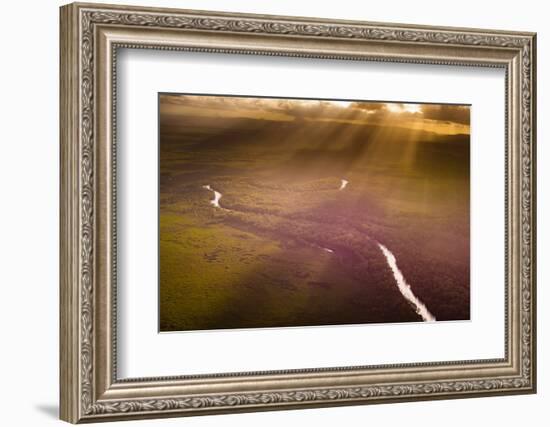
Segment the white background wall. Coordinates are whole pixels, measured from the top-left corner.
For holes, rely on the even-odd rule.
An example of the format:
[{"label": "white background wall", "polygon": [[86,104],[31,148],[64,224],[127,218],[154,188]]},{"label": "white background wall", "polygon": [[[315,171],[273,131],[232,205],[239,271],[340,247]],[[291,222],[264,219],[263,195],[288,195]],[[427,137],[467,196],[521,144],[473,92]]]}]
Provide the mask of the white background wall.
[{"label": "white background wall", "polygon": [[[61,3],[56,0],[28,1],[6,2],[2,5],[0,85],[0,198],[2,205],[0,212],[0,394],[1,404],[0,423],[7,426],[43,426],[61,424],[57,419],[58,384],[58,83],[58,7]],[[550,151],[545,143],[550,129],[543,118],[550,116],[550,105],[547,76],[550,75],[550,34],[544,2],[535,0],[511,1],[393,1],[371,2],[352,0],[325,1],[275,0],[268,1],[224,0],[139,1],[133,0],[133,4],[214,10],[440,25],[538,31],[538,141],[539,170],[538,233],[539,269],[538,274],[539,330],[539,395],[503,397],[245,414],[153,421],[128,422],[123,425],[251,426],[308,425],[397,425],[405,422],[408,426],[480,426],[547,425],[550,397],[550,380],[549,371],[550,337],[546,336],[550,317],[550,293],[547,289],[550,271],[545,259],[550,252],[549,230],[550,196],[548,191]]]}]

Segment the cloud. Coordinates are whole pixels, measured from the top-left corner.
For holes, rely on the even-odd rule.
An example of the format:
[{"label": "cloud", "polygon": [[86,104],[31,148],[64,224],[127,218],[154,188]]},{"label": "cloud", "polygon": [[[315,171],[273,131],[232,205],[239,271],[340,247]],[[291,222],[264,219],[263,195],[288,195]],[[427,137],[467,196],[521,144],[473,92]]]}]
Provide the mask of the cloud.
[{"label": "cloud", "polygon": [[297,122],[301,121],[325,123],[330,122],[344,124],[407,128],[445,134],[469,133],[470,106],[439,104],[427,104],[318,100],[224,96],[180,95],[161,95],[160,99],[161,115],[175,121],[182,117],[191,117],[216,120],[225,119],[251,119],[278,122]]},{"label": "cloud", "polygon": [[421,111],[425,119],[426,119],[469,125],[470,123],[470,106],[462,106],[442,104],[421,104]]},{"label": "cloud", "polygon": [[382,112],[386,110],[386,106],[385,103],[381,102],[352,102],[348,107],[353,108],[368,112]]},{"label": "cloud", "polygon": [[249,98],[222,96],[169,95],[163,93],[160,97],[160,106],[161,114],[165,116],[172,116],[175,120],[178,117],[190,117],[248,119],[266,120],[275,121],[294,121],[294,116],[291,109],[279,108],[274,100],[266,100],[259,98]]}]

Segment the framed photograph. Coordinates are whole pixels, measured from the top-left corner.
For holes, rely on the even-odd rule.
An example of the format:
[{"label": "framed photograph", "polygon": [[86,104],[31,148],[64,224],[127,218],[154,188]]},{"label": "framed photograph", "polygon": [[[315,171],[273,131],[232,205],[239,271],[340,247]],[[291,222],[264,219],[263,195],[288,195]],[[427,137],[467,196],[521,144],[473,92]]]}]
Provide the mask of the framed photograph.
[{"label": "framed photograph", "polygon": [[72,423],[221,413],[529,393],[536,392],[535,222],[535,34],[527,33],[87,4],[73,4],[61,7],[61,349],[60,354],[61,418]]}]

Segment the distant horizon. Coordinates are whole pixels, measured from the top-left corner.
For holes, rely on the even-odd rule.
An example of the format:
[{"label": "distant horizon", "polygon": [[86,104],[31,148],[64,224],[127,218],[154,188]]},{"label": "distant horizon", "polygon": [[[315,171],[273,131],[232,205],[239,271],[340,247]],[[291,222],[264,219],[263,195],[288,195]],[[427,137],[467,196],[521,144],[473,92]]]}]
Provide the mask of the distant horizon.
[{"label": "distant horizon", "polygon": [[[237,95],[164,92],[158,92],[159,106],[163,97],[165,103],[180,102],[182,97],[193,97],[198,104],[204,101],[211,104],[216,99],[235,99],[240,105],[249,100],[266,101],[266,104],[272,104],[276,101],[294,101],[306,104],[311,103],[311,106],[327,104],[340,105],[346,108],[352,106],[357,107],[380,104],[388,111],[395,113],[409,113],[409,119],[416,114],[426,115],[426,120],[447,124],[446,130],[451,132],[434,132],[442,134],[470,134],[470,117],[469,110],[472,104],[452,103],[445,103],[402,101],[376,100],[365,100],[330,98],[285,97],[275,96]],[[358,121],[349,121],[345,123],[360,125],[377,125],[370,122]],[[200,116],[208,114],[208,109],[195,109],[194,113]],[[269,120],[285,120],[280,118],[263,118]],[[378,108],[372,108],[371,113],[377,112]],[[325,121],[327,118],[316,118],[320,121]],[[422,107],[427,110],[425,113]]]},{"label": "distant horizon", "polygon": [[454,320],[470,319],[470,216],[470,106],[466,104],[443,104],[404,102],[162,93],[158,94],[160,151],[160,254],[160,331],[170,331]]}]

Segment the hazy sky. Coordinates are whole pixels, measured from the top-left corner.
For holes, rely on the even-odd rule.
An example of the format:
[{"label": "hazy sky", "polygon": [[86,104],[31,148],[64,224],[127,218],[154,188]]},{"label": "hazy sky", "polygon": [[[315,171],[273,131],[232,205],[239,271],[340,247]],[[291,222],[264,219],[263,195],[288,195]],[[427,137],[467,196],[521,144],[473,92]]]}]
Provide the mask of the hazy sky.
[{"label": "hazy sky", "polygon": [[464,105],[370,102],[286,99],[221,96],[173,95],[161,95],[160,104],[162,117],[195,117],[228,119],[233,118],[251,119],[286,122],[326,122],[395,127],[432,132],[443,135],[470,134],[470,107]]}]

